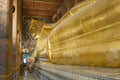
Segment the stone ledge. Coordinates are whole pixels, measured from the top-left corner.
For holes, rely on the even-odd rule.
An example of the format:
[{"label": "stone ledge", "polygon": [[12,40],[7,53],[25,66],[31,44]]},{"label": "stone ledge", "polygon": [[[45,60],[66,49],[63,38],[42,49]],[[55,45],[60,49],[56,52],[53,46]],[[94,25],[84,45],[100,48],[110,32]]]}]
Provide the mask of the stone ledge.
[{"label": "stone ledge", "polygon": [[36,63],[34,67],[34,71],[37,72],[35,71],[39,72],[39,76],[42,75],[46,77],[46,80],[48,79],[53,80],[120,80],[120,74],[119,76],[120,72],[120,69],[105,68],[91,67],[76,66],[64,65],[56,65],[49,63],[44,62],[46,63],[41,62],[43,63]]}]

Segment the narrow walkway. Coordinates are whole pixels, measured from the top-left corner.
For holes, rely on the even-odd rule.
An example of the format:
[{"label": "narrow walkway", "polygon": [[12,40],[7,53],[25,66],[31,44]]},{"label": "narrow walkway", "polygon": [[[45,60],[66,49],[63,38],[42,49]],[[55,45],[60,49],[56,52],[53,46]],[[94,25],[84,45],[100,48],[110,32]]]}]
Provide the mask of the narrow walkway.
[{"label": "narrow walkway", "polygon": [[38,77],[33,73],[29,73],[28,71],[25,71],[23,76],[21,76],[20,75],[19,80],[40,80],[36,78]]}]

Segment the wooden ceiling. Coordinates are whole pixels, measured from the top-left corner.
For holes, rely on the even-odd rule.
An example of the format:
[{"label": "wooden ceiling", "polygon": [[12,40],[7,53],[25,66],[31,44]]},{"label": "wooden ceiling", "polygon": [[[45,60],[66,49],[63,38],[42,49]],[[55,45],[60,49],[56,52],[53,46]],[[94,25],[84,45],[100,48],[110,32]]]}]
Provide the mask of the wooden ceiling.
[{"label": "wooden ceiling", "polygon": [[22,9],[22,16],[25,17],[29,17],[38,18],[46,22],[52,22],[52,18],[53,16],[57,11],[59,7],[60,7],[63,2],[63,0],[25,0],[21,1],[23,2],[22,6],[23,4]]}]

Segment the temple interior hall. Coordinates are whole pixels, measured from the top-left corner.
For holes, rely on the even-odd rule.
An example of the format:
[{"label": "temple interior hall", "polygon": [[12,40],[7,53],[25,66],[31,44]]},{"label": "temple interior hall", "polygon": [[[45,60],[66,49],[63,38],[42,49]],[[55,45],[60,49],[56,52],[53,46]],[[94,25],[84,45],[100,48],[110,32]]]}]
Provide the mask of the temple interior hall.
[{"label": "temple interior hall", "polygon": [[0,80],[120,80],[120,0],[0,0]]}]

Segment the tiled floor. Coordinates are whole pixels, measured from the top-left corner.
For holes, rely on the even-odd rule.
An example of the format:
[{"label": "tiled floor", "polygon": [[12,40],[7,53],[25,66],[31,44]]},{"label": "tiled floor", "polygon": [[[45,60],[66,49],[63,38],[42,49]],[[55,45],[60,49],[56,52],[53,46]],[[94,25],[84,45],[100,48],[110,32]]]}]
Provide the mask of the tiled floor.
[{"label": "tiled floor", "polygon": [[27,71],[25,71],[23,76],[21,76],[20,75],[19,80],[38,80],[35,74],[34,73],[30,73]]}]

